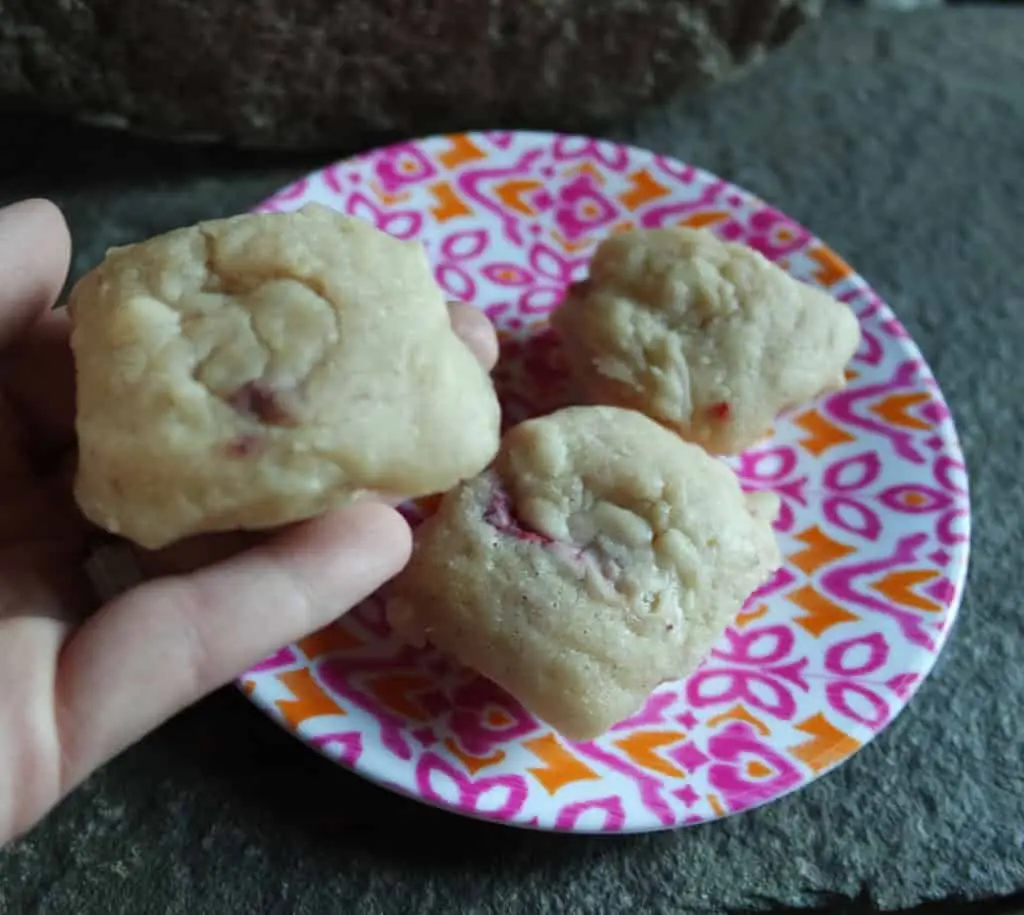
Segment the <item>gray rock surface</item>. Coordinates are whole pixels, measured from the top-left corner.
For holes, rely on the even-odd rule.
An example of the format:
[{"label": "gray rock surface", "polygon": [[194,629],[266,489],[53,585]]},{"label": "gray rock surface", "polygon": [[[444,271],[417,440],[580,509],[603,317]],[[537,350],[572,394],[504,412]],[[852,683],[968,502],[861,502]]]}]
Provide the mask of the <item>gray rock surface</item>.
[{"label": "gray rock surface", "polygon": [[[843,910],[896,909],[956,895],[972,900],[1024,890],[1024,620],[1020,597],[1024,485],[1019,470],[1024,434],[1024,280],[1020,227],[1024,214],[1024,15],[1012,8],[951,7],[913,14],[846,12],[828,16],[752,76],[620,126],[612,134],[686,159],[737,181],[793,214],[834,245],[877,287],[918,339],[952,404],[972,473],[975,527],[969,588],[948,649],[910,707],[884,734],[841,768],[802,792],[744,816],[694,830],[618,839],[545,836],[473,823],[392,796],[328,765],[227,690],[181,716],[94,776],[29,837],[0,853],[0,913],[18,915],[265,913],[271,915],[434,913],[685,913],[821,905],[845,896],[861,899]],[[42,122],[0,120],[0,203],[28,193],[51,193],[66,207],[78,242],[76,273],[93,263],[105,246],[204,217],[239,211],[315,161],[158,147],[85,131],[68,135]],[[976,910],[995,913],[1024,909],[1021,896]],[[953,903],[923,912],[965,911]]]},{"label": "gray rock surface", "polygon": [[299,148],[348,142],[354,131],[434,131],[496,122],[581,128],[726,76],[788,38],[801,23],[820,9],[823,0],[529,0],[262,0],[258,3],[233,0],[8,0],[0,5],[0,100],[39,105],[147,133],[193,139],[225,138],[242,144]]},{"label": "gray rock surface", "polygon": [[946,0],[860,0],[866,6],[875,9],[882,9],[906,11],[926,7],[934,7],[943,5]]}]

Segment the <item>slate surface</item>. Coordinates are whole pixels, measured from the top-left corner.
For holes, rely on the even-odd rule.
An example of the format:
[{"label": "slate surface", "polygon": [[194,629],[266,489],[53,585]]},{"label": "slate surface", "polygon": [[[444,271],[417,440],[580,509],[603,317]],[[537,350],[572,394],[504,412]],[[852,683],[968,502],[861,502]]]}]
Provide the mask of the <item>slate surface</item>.
[{"label": "slate surface", "polygon": [[156,0],[127,7],[115,0],[9,0],[0,5],[0,104],[23,99],[57,113],[74,112],[98,124],[124,126],[157,138],[219,138],[257,148],[315,148],[346,141],[354,130],[438,131],[460,118],[478,124],[499,116],[533,127],[584,130],[684,89],[694,90],[732,74],[784,42],[823,6],[823,0],[603,0],[599,3],[439,0],[268,0],[247,4],[241,16],[237,0]]},{"label": "slate surface", "polygon": [[[174,721],[96,775],[28,838],[0,853],[0,913],[297,913],[702,912],[827,905],[856,896],[843,910],[904,908],[952,896],[976,900],[1024,891],[1024,612],[1019,595],[1024,496],[1019,457],[1024,438],[1024,252],[1019,225],[1024,215],[1024,12],[1006,5],[908,13],[836,12],[749,78],[621,127],[613,135],[676,155],[737,181],[797,217],[842,252],[887,298],[921,344],[951,402],[966,447],[976,512],[972,568],[962,615],[939,666],[910,707],[883,736],[831,775],[803,792],[738,818],[695,830],[622,839],[553,837],[475,824],[401,800],[333,768],[268,722],[228,689]],[[26,119],[0,119],[0,203],[27,194],[51,194],[66,207],[77,241],[76,274],[94,262],[104,247],[201,218],[238,211],[316,162],[164,148]],[[1024,909],[1021,897],[977,907],[978,912]]]}]

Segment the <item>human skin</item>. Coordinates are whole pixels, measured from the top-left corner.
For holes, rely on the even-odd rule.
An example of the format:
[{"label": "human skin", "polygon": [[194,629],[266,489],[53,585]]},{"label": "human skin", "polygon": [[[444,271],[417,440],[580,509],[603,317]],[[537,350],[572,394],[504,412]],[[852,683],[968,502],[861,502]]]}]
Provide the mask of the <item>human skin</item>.
[{"label": "human skin", "polygon": [[[222,535],[188,540],[162,551],[137,554],[144,582],[100,606],[82,568],[98,534],[76,509],[70,486],[74,464],[74,369],[68,342],[68,320],[62,309],[52,309],[67,275],[71,243],[62,213],[49,201],[31,200],[0,210],[0,802],[0,844],[28,831],[88,774],[174,714],[225,683],[276,648],[328,624],[400,571],[410,556],[410,529],[389,504],[364,503],[266,535]],[[450,309],[454,328],[488,369],[497,361],[497,343],[489,322],[468,305]]]}]

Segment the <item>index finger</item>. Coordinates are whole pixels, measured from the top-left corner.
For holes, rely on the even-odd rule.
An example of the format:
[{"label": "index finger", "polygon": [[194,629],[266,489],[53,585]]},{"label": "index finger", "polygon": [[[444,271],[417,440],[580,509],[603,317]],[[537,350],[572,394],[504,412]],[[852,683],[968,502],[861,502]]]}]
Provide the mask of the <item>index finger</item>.
[{"label": "index finger", "polygon": [[396,513],[379,505],[363,504],[291,528],[264,543],[192,575],[162,578],[138,587],[109,602],[75,633],[62,652],[55,705],[55,719],[66,764],[64,790],[70,789],[90,771],[174,713],[234,677],[276,649],[331,623],[400,571],[409,558],[410,530]]},{"label": "index finger", "polygon": [[55,204],[47,200],[33,199],[19,202],[0,210],[0,352],[7,350],[20,339],[44,312],[54,304],[66,279],[70,260],[70,236],[64,217]]},{"label": "index finger", "polygon": [[35,456],[43,458],[65,452],[74,443],[75,389],[75,370],[69,342],[70,320],[65,310],[61,308],[42,315],[8,354],[3,367],[5,389],[22,422],[27,426]]}]

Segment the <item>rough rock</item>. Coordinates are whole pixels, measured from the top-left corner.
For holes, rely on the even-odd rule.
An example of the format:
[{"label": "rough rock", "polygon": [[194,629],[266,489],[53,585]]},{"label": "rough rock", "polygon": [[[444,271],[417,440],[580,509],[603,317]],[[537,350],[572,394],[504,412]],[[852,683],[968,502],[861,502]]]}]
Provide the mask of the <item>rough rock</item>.
[{"label": "rough rock", "polygon": [[0,5],[0,106],[18,104],[74,113],[79,117],[163,137],[292,148],[343,144],[355,130],[405,134],[484,126],[583,128],[725,77],[786,41],[803,22],[819,13],[823,0],[432,0],[153,0],[144,4],[109,0],[8,0]]}]

